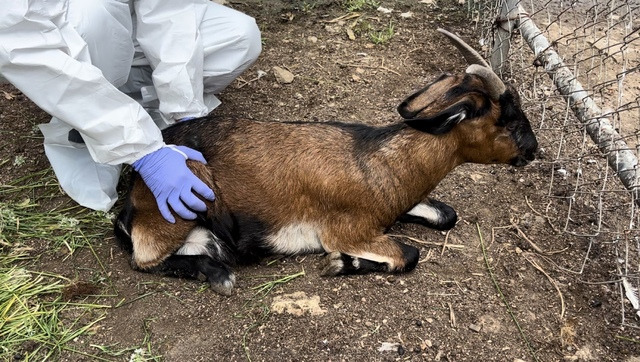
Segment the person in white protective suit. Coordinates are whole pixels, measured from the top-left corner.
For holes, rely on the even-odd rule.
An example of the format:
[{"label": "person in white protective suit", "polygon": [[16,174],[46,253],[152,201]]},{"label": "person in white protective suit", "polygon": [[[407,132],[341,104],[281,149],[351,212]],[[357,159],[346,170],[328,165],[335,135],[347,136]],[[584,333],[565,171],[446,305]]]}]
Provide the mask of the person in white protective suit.
[{"label": "person in white protective suit", "polygon": [[82,205],[93,209],[108,211],[118,199],[116,189],[122,164],[131,164],[155,194],[161,214],[170,222],[176,221],[169,208],[182,218],[195,219],[194,211],[206,211],[206,206],[195,194],[213,201],[214,193],[186,167],[186,158],[206,162],[199,152],[180,145],[166,145],[159,130],[175,122],[207,115],[221,103],[215,96],[255,61],[261,51],[260,33],[253,18],[227,7],[205,0],[70,0],[58,1],[36,0],[5,0],[0,10],[0,75],[53,117],[49,123],[40,126],[44,139],[45,152],[62,187],[68,195]]}]

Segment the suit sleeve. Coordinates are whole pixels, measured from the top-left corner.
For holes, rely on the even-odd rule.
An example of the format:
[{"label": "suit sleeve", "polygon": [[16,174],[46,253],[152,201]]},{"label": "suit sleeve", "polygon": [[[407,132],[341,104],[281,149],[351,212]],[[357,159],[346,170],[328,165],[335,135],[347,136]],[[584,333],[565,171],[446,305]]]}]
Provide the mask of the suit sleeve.
[{"label": "suit sleeve", "polygon": [[81,61],[86,45],[76,30],[63,20],[66,9],[65,1],[41,2],[23,0],[12,2],[12,6],[3,6],[0,10],[0,74],[45,111],[81,133],[92,157],[98,163],[112,164],[131,163],[143,156],[164,146],[160,131],[151,118],[139,104],[121,92],[105,79],[101,71],[87,61]]}]

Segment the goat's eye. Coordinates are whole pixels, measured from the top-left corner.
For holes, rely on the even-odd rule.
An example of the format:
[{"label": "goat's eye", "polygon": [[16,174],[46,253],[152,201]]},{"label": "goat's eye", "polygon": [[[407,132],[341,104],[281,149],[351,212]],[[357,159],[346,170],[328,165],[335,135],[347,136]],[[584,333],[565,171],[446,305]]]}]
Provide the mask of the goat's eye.
[{"label": "goat's eye", "polygon": [[506,125],[506,129],[509,131],[513,131],[515,130],[517,126],[515,122],[511,122]]}]

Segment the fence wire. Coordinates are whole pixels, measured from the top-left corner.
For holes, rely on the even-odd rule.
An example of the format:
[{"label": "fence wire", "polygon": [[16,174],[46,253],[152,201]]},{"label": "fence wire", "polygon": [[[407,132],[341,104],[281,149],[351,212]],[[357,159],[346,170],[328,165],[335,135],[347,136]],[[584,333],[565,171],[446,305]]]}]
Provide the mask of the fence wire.
[{"label": "fence wire", "polygon": [[[502,56],[502,76],[516,84],[523,99],[523,106],[536,127],[541,147],[540,159],[545,177],[541,180],[548,203],[544,211],[567,238],[585,238],[589,246],[584,260],[576,261],[582,274],[593,243],[604,243],[612,248],[610,265],[616,265],[610,279],[620,289],[622,304],[622,325],[640,327],[640,318],[633,300],[640,288],[640,201],[621,181],[615,169],[609,166],[602,148],[595,144],[587,132],[586,123],[577,118],[567,100],[567,96],[560,93],[540,62],[517,28],[505,37],[499,37],[499,27],[505,28],[504,24],[525,20],[534,22],[541,32],[617,132],[616,145],[624,144],[631,157],[640,158],[640,19],[640,0],[524,1],[467,1],[470,15],[475,21],[481,33],[480,43],[487,53],[487,58],[497,59],[493,44],[497,42],[508,42],[510,49],[507,56]],[[515,4],[521,6],[520,12],[504,13],[502,9]],[[588,263],[593,268],[604,267],[595,263]],[[631,168],[637,170],[639,166],[635,164]]]}]

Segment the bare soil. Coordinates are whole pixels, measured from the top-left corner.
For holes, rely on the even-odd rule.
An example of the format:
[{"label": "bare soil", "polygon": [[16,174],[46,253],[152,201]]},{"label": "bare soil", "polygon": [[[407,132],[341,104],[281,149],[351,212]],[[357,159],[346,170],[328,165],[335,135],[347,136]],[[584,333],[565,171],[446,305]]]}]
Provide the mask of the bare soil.
[{"label": "bare soil", "polygon": [[[540,361],[632,361],[640,357],[639,330],[620,326],[621,301],[616,276],[615,252],[606,236],[584,238],[557,231],[562,210],[547,207],[549,167],[543,158],[526,167],[463,165],[452,172],[432,195],[456,208],[461,221],[448,234],[412,225],[396,225],[391,232],[421,249],[421,261],[415,271],[401,275],[376,274],[333,278],[319,277],[320,255],[268,259],[256,265],[237,268],[238,283],[232,297],[218,296],[199,281],[172,279],[134,272],[128,266],[128,255],[116,246],[110,229],[93,246],[97,256],[85,248],[70,256],[63,251],[50,249],[46,240],[33,240],[34,254],[42,254],[36,267],[96,286],[104,297],[77,298],[120,307],[106,310],[105,318],[88,334],[73,342],[73,347],[87,353],[101,354],[93,345],[125,347],[149,345],[167,361],[497,361],[534,360],[532,350]],[[272,120],[338,120],[378,124],[401,121],[394,109],[404,98],[444,72],[461,72],[466,66],[453,48],[435,31],[437,27],[450,28],[477,45],[477,32],[470,24],[463,4],[441,0],[432,5],[415,1],[397,1],[382,4],[394,11],[388,15],[370,8],[354,18],[335,19],[349,13],[337,2],[247,0],[230,4],[256,18],[264,39],[264,50],[256,64],[220,96],[223,102],[214,115]],[[49,167],[35,125],[50,118],[12,87],[5,86],[1,89],[14,97],[0,97],[0,161],[0,181],[5,182]],[[374,44],[366,35],[366,25],[382,30],[391,23],[396,36],[382,44]],[[257,295],[255,286],[303,271],[304,275],[278,285],[265,296]],[[272,70],[275,65],[289,70],[296,76],[291,84],[278,84]],[[43,204],[44,210],[69,202],[65,195]],[[610,229],[623,228],[624,214],[608,221]],[[61,360],[92,360],[79,354],[64,352]],[[545,257],[533,252],[529,239],[546,252],[560,251]],[[350,39],[346,29],[356,21],[355,41]],[[529,112],[535,130],[539,114]],[[24,156],[25,164],[14,163],[15,156]],[[105,271],[96,263],[96,256],[104,264]],[[268,73],[257,80],[258,70]],[[487,249],[484,257],[480,234]],[[496,279],[492,282],[487,263]]]}]

